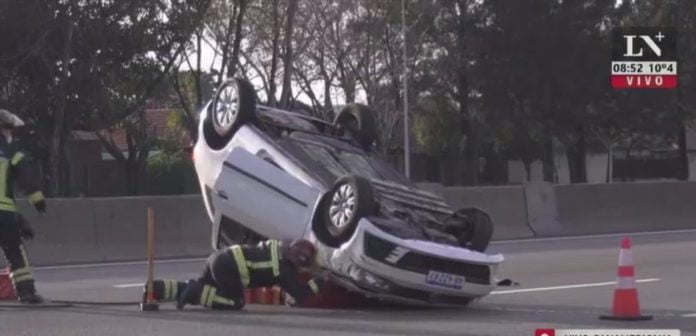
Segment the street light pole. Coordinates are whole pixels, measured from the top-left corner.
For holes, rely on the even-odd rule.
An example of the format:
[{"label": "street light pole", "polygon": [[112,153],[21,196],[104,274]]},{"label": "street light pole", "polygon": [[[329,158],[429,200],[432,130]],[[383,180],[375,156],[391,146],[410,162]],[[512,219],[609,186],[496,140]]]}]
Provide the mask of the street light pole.
[{"label": "street light pole", "polygon": [[405,6],[405,0],[401,0],[402,10],[402,32],[403,54],[403,91],[404,125],[404,151],[405,173],[406,177],[410,179],[410,139],[408,111],[408,69],[407,60],[406,37],[406,29]]}]

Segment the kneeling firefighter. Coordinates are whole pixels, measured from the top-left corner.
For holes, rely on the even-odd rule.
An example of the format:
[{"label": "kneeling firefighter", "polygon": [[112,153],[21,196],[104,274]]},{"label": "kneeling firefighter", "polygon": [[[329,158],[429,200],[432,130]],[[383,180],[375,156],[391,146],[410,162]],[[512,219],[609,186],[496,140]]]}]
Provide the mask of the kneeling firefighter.
[{"label": "kneeling firefighter", "polygon": [[[306,283],[301,283],[298,278],[298,269],[312,267],[316,252],[314,245],[306,240],[287,241],[267,240],[255,245],[235,245],[215,252],[208,259],[200,277],[184,282],[173,280],[153,280],[153,297],[160,302],[177,301],[177,309],[182,309],[186,304],[199,305],[213,309],[230,310],[237,310],[244,307],[244,289],[265,287],[278,285],[285,291],[299,304],[316,294],[323,285],[323,279],[315,278]],[[148,297],[146,292],[143,298]]]},{"label": "kneeling firefighter", "polygon": [[15,115],[6,110],[0,109],[0,245],[11,271],[10,277],[17,293],[19,301],[23,303],[43,303],[42,297],[36,294],[33,275],[22,242],[24,238],[33,239],[33,232],[18,212],[14,198],[13,188],[15,184],[29,194],[28,198],[40,214],[44,214],[46,210],[46,204],[42,193],[36,184],[37,179],[33,176],[28,158],[22,152],[13,138],[13,132],[16,128],[24,126],[24,122]]}]

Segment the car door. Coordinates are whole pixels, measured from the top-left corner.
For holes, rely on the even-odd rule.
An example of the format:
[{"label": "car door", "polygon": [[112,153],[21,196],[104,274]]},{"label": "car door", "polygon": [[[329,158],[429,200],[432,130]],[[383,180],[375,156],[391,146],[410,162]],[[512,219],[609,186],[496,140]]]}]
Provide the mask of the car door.
[{"label": "car door", "polygon": [[276,239],[295,239],[303,237],[310,226],[313,210],[320,196],[320,191],[302,182],[273,164],[253,154],[241,147],[237,147],[231,151],[223,165],[219,176],[216,181],[213,200],[217,218],[225,216],[266,237]]}]

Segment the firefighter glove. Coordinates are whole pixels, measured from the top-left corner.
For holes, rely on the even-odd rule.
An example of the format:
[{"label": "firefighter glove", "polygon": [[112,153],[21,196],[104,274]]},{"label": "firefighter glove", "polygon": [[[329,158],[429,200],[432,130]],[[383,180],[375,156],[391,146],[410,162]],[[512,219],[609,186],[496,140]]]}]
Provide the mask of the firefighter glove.
[{"label": "firefighter glove", "polygon": [[45,200],[38,200],[34,205],[37,211],[42,215],[46,213],[46,204]]}]

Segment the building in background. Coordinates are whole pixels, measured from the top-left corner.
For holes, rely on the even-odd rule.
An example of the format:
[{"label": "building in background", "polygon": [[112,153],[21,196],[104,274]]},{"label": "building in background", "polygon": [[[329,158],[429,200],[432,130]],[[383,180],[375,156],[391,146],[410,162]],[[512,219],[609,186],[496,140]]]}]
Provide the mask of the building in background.
[{"label": "building in background", "polygon": [[[103,196],[126,195],[130,194],[127,185],[127,178],[124,163],[117,160],[107,148],[108,145],[101,140],[94,131],[73,131],[69,146],[70,168],[69,168],[71,196]],[[145,110],[144,114],[147,125],[147,135],[152,145],[147,154],[148,164],[152,165],[152,159],[163,153],[163,143],[166,142],[168,151],[179,152],[188,160],[194,143],[189,135],[174,123],[177,111],[169,108],[151,108]],[[110,130],[98,130],[101,134],[127,158],[130,156],[127,132],[123,127],[116,127]],[[147,169],[138,177],[140,194],[162,193],[163,189],[158,186],[160,176],[153,176],[152,170]],[[175,189],[170,193],[197,193],[198,189],[192,188],[190,181],[195,180],[195,176],[188,178],[184,176],[181,183],[186,182],[186,187]],[[191,168],[190,174],[195,174]]]}]

